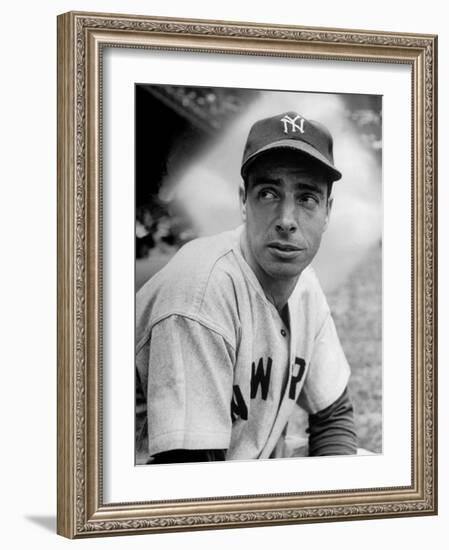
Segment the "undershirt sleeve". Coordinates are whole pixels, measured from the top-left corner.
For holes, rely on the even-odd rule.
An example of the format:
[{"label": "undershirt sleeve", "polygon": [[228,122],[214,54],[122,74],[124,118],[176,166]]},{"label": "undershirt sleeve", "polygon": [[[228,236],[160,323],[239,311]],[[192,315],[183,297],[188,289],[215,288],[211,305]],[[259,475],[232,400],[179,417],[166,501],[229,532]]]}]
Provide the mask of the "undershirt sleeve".
[{"label": "undershirt sleeve", "polygon": [[232,425],[230,411],[230,406],[232,395],[233,367],[235,359],[235,349],[219,333],[200,322],[180,315],[171,315],[155,325],[150,335],[148,361],[147,409],[148,413],[148,446],[150,455],[177,450],[220,450],[227,449],[230,441]]},{"label": "undershirt sleeve", "polygon": [[341,396],[332,404],[325,409],[315,414],[309,416],[309,456],[322,456],[356,454],[357,450],[357,441],[354,423],[354,418],[353,407],[346,388]]}]

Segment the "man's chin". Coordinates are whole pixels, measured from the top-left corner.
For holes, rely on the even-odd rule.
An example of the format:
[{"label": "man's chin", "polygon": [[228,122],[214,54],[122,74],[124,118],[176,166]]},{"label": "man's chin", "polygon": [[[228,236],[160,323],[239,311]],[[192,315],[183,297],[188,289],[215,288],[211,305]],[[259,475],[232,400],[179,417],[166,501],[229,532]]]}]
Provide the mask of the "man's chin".
[{"label": "man's chin", "polygon": [[266,271],[273,279],[284,280],[288,281],[298,277],[306,267],[305,265],[294,265],[282,264],[276,263],[275,265],[271,265]]}]

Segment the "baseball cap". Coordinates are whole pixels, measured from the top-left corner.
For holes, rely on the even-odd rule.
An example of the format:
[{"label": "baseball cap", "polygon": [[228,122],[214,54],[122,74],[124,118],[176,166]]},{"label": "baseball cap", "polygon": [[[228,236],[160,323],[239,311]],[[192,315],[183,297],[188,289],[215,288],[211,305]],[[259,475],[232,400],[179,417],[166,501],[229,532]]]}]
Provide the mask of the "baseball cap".
[{"label": "baseball cap", "polygon": [[335,168],[333,156],[333,139],[328,129],[320,123],[312,120],[308,120],[298,113],[293,111],[289,111],[257,121],[250,129],[243,156],[241,170],[241,175],[245,177],[248,167],[255,158],[267,151],[277,149],[289,149],[298,151],[316,160],[327,169],[333,181],[339,180],[343,175]]}]

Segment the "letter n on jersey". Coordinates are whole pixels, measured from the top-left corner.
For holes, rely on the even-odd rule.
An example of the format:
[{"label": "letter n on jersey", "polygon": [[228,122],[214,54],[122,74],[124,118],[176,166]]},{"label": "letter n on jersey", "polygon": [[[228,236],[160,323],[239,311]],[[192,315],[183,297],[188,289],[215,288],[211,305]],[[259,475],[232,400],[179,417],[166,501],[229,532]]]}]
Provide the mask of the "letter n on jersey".
[{"label": "letter n on jersey", "polygon": [[[263,358],[260,358],[256,367],[256,363],[252,361],[251,370],[250,393],[250,398],[254,399],[257,395],[259,387],[260,385],[261,398],[266,401],[269,389],[272,364],[272,358],[268,357],[265,370],[264,366],[264,362]],[[231,403],[231,416],[233,422],[239,417],[243,420],[248,420],[248,409],[241,391],[239,385],[233,385],[233,395]]]},{"label": "letter n on jersey", "polygon": [[231,417],[233,423],[239,416],[243,420],[248,420],[248,409],[244,399],[239,385],[233,385],[233,395],[231,403]]}]

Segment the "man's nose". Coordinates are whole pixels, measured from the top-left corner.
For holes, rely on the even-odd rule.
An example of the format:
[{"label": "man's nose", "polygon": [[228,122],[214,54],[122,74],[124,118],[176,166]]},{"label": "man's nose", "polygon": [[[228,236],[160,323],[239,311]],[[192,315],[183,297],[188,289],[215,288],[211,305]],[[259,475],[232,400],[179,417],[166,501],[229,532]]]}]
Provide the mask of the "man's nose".
[{"label": "man's nose", "polygon": [[295,205],[290,202],[285,202],[280,206],[280,210],[278,220],[276,226],[276,230],[281,233],[294,233],[298,228],[298,223],[296,217],[296,212]]}]

